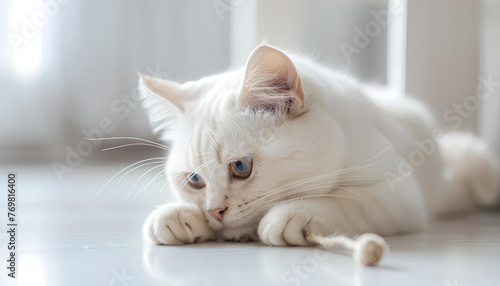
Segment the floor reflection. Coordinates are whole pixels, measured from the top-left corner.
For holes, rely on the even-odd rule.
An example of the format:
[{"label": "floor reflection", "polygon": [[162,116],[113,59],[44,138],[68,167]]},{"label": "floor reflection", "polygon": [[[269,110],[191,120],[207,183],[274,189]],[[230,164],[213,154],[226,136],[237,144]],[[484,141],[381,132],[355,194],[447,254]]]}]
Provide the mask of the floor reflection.
[{"label": "floor reflection", "polygon": [[146,246],[143,253],[143,264],[147,273],[157,281],[171,285],[202,285],[207,281],[217,281],[225,285],[263,285],[264,280],[266,285],[321,285],[328,281],[336,285],[366,285],[355,275],[359,272],[352,259],[350,254],[342,251],[334,252],[316,248],[307,248],[299,247],[285,248],[264,246],[256,243],[204,243],[204,244],[180,246]]}]

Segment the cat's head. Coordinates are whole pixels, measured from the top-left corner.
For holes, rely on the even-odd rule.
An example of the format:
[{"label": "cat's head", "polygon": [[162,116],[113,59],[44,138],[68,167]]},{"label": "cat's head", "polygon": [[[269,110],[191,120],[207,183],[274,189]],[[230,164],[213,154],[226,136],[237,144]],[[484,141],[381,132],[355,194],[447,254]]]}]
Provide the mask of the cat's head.
[{"label": "cat's head", "polygon": [[342,131],[338,125],[314,100],[314,93],[319,92],[312,83],[305,79],[311,75],[299,75],[298,69],[286,54],[270,46],[260,46],[252,52],[244,69],[217,75],[182,84],[144,76],[140,80],[141,93],[153,127],[166,140],[172,142],[166,169],[171,188],[181,200],[194,203],[204,211],[210,227],[220,232],[224,238],[231,239],[254,238],[258,223],[267,210],[275,204],[300,197],[325,193],[332,185],[332,177],[322,179],[321,175],[340,169],[344,140]]}]

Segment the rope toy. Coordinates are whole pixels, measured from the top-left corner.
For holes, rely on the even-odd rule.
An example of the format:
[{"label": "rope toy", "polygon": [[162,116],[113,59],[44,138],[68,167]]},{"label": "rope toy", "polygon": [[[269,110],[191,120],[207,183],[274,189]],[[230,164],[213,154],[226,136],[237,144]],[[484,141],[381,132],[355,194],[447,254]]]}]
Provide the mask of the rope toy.
[{"label": "rope toy", "polygon": [[335,236],[325,237],[317,235],[310,235],[306,237],[307,241],[316,245],[327,247],[343,247],[347,249],[353,250],[353,258],[356,263],[368,266],[375,266],[381,259],[388,250],[388,246],[384,239],[376,234],[367,233],[362,235],[355,240],[345,236]]}]

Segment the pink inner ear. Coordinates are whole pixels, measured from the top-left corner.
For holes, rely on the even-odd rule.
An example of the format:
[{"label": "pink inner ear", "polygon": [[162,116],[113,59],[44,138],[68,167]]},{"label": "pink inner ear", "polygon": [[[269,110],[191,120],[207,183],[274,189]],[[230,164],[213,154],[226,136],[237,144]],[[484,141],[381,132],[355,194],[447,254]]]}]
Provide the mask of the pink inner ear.
[{"label": "pink inner ear", "polygon": [[269,47],[261,47],[254,52],[248,61],[245,81],[257,83],[264,85],[274,85],[272,87],[281,87],[289,89],[294,89],[296,83],[297,73],[291,61],[286,55],[279,51]]},{"label": "pink inner ear", "polygon": [[[244,104],[253,108],[264,107],[262,108],[277,110],[286,105],[286,110],[291,117],[295,116],[300,113],[304,105],[304,98],[299,76],[290,58],[280,51],[268,46],[261,46],[252,53],[247,63],[244,82],[241,95]],[[283,96],[290,96],[290,99],[284,100]]]}]

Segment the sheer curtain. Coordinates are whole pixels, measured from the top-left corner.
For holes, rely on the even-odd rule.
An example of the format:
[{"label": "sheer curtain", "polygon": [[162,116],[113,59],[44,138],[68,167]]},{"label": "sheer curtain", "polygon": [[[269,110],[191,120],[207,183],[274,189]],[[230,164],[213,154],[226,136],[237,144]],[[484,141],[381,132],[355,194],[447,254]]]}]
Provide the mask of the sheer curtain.
[{"label": "sheer curtain", "polygon": [[[41,49],[41,61],[30,74],[15,68],[9,42],[11,9],[14,1],[0,1],[0,82],[1,86],[0,125],[0,150],[3,158],[14,154],[61,155],[66,144],[73,144],[84,137],[84,131],[99,130],[102,119],[113,124],[113,132],[107,135],[134,136],[148,138],[153,138],[140,106],[133,100],[136,93],[137,71],[176,80],[183,81],[222,71],[229,66],[229,20],[221,20],[209,1],[177,1],[147,0],[143,1],[121,0],[100,1],[96,0],[47,0],[42,9],[44,15],[43,42]],[[24,5],[41,6],[38,1],[22,0]],[[33,22],[34,13],[27,13],[26,20]]]}]

